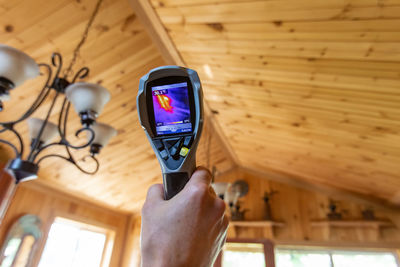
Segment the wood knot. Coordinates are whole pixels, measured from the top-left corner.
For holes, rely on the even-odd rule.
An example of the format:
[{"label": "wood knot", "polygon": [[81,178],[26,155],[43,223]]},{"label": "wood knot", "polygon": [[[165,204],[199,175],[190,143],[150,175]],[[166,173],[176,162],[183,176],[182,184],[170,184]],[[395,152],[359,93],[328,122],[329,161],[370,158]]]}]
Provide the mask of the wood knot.
[{"label": "wood knot", "polygon": [[206,25],[211,28],[219,32],[222,32],[224,30],[224,26],[220,23],[207,23]]},{"label": "wood knot", "polygon": [[9,33],[13,32],[14,28],[12,25],[9,24],[4,26],[6,27],[4,28],[7,33]]}]

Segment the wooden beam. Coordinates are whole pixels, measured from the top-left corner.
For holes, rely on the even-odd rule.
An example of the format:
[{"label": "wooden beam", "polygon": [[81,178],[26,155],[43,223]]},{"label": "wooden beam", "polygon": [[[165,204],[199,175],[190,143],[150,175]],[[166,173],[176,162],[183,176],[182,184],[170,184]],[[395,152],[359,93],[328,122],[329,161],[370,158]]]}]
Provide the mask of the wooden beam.
[{"label": "wooden beam", "polygon": [[0,170],[0,226],[1,224],[3,219],[12,200],[15,193],[16,189],[15,179],[10,176],[2,167]]},{"label": "wooden beam", "polygon": [[164,26],[161,22],[157,14],[153,8],[148,0],[129,0],[129,2],[133,8],[135,13],[154,42],[167,64],[184,66],[185,64],[174,44],[170,38]]},{"label": "wooden beam", "polygon": [[125,211],[117,208],[109,204],[98,201],[86,196],[83,194],[73,190],[65,191],[60,189],[59,185],[54,184],[39,177],[38,179],[20,184],[20,186],[42,192],[47,195],[53,195],[59,198],[62,198],[68,200],[72,199],[77,201],[81,204],[96,209],[107,210],[105,211],[117,213],[128,216],[132,214],[131,212]]},{"label": "wooden beam", "polygon": [[[171,39],[160,19],[156,12],[148,0],[129,0],[130,3],[138,17],[160,51],[167,64],[186,66],[186,65],[175,45]],[[215,118],[208,104],[205,101],[204,106],[205,116],[209,121],[212,128],[216,134],[216,136],[224,148],[227,156],[233,163],[233,165],[239,165],[239,159],[229,143],[227,138]]]},{"label": "wooden beam", "polygon": [[400,209],[400,206],[388,202],[382,199],[373,196],[369,196],[351,191],[332,187],[321,184],[308,182],[300,178],[296,177],[292,175],[271,171],[265,171],[267,170],[260,171],[252,168],[244,167],[239,168],[244,172],[265,179],[290,185],[298,188],[323,194],[331,196],[334,198],[339,199],[351,201],[364,205],[368,205],[382,210],[393,213],[394,212],[399,213]]}]

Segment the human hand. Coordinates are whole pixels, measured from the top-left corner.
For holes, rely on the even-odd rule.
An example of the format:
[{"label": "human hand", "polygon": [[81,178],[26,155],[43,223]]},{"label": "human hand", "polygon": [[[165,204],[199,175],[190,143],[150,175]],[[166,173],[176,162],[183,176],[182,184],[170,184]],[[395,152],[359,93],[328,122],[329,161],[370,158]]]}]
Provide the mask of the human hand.
[{"label": "human hand", "polygon": [[153,185],[149,190],[142,211],[141,247],[142,263],[142,267],[207,267],[212,266],[222,247],[225,242],[228,224],[228,220],[225,215],[225,205],[224,201],[217,197],[210,185],[211,181],[211,174],[207,169],[199,167],[193,174],[191,178],[182,191],[168,201],[164,200],[163,186],[160,184]]}]

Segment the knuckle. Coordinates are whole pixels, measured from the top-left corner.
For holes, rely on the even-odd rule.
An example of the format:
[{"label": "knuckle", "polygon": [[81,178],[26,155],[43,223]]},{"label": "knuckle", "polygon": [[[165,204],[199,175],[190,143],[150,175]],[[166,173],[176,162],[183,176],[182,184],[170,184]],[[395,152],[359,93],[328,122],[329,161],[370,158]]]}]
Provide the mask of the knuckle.
[{"label": "knuckle", "polygon": [[149,198],[149,197],[153,192],[154,191],[158,190],[158,185],[156,184],[154,184],[150,186],[147,192],[148,192],[147,195],[146,199],[147,198]]},{"label": "knuckle", "polygon": [[150,214],[151,210],[152,210],[152,206],[150,202],[149,201],[145,201],[145,203],[144,203],[141,211],[141,215],[144,217],[145,217]]},{"label": "knuckle", "polygon": [[223,221],[223,229],[226,230],[228,228],[229,224],[229,218],[228,220],[227,216],[224,216]]},{"label": "knuckle", "polygon": [[197,175],[202,176],[207,178],[211,178],[212,175],[210,171],[204,167],[198,167],[196,170]]},{"label": "knuckle", "polygon": [[193,186],[192,185],[191,192],[192,196],[198,199],[205,199],[208,195],[208,186],[204,184],[197,184]]},{"label": "knuckle", "polygon": [[216,212],[218,216],[222,216],[225,212],[226,210],[226,206],[225,202],[221,199],[217,198],[216,200],[215,207]]}]

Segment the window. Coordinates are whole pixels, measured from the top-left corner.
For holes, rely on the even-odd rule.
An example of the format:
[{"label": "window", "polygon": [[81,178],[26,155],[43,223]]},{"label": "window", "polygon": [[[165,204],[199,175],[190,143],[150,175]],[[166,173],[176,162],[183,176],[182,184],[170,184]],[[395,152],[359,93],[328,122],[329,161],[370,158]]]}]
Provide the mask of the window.
[{"label": "window", "polygon": [[368,267],[399,267],[395,253],[388,251],[375,252],[365,251],[346,251],[327,249],[319,250],[315,249],[277,248],[275,251],[276,267],[353,267],[357,266]]},{"label": "window", "polygon": [[250,266],[255,267],[265,267],[264,245],[259,243],[226,243],[224,247],[222,261],[222,267],[246,267]]},{"label": "window", "polygon": [[108,266],[111,254],[114,232],[106,229],[62,218],[56,218],[50,229],[44,250],[38,267],[103,267]]}]

